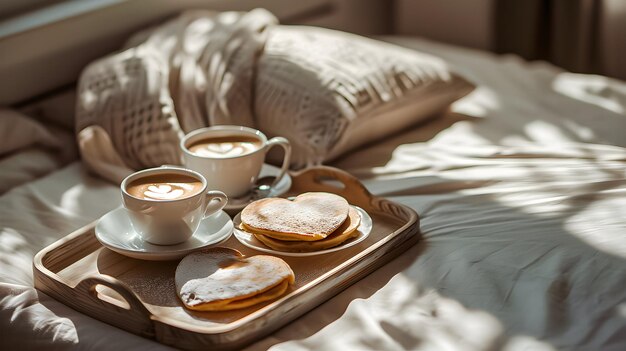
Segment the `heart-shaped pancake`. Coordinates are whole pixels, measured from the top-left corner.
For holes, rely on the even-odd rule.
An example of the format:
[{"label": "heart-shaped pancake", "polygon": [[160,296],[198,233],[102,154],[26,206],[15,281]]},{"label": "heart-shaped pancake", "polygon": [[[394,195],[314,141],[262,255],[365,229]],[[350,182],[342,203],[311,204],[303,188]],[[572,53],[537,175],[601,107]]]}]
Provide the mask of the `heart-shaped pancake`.
[{"label": "heart-shaped pancake", "polygon": [[183,258],[176,269],[175,278],[177,293],[184,305],[189,309],[203,311],[220,311],[244,308],[282,295],[295,280],[294,273],[286,262],[279,258],[271,256],[260,255],[249,257],[243,257],[239,251],[227,248],[213,248],[192,253]]},{"label": "heart-shaped pancake", "polygon": [[241,222],[255,233],[262,234],[275,239],[289,241],[314,241],[324,239],[340,227],[347,218],[350,207],[348,203],[343,197],[329,193],[317,192],[299,194],[293,201],[280,198],[268,198],[256,201],[245,207],[241,214]]},{"label": "heart-shaped pancake", "polygon": [[324,239],[316,241],[299,241],[301,242],[279,240],[260,234],[253,233],[256,238],[264,244],[269,247],[276,250],[288,252],[310,252],[322,250],[334,247],[340,245],[345,241],[359,234],[357,230],[361,222],[361,217],[357,210],[351,207],[349,211],[348,219],[333,233]]}]

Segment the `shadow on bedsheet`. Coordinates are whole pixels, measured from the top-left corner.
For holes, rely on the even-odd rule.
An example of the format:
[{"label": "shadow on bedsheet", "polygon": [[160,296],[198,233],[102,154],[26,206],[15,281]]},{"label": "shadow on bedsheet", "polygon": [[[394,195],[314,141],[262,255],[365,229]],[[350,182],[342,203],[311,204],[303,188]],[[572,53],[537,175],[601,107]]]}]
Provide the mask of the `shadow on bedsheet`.
[{"label": "shadow on bedsheet", "polygon": [[[334,163],[361,177],[377,177],[372,168],[385,166],[396,157],[394,166],[402,166],[408,153],[427,153],[430,146],[457,147],[463,157],[463,137],[469,146],[512,146],[505,154],[473,155],[481,166],[490,162],[495,165],[483,176],[465,180],[447,179],[442,175],[424,177],[418,173],[428,167],[414,167],[417,174],[410,180],[389,172],[391,178],[396,177],[400,190],[382,190],[376,195],[397,197],[419,211],[424,217],[422,226],[430,247],[402,274],[426,289],[432,288],[472,309],[486,311],[502,322],[504,339],[520,334],[548,340],[557,347],[599,349],[626,343],[626,315],[623,310],[626,293],[618,288],[626,285],[624,222],[626,215],[626,157],[623,150],[611,145],[626,147],[626,108],[624,94],[597,77],[588,85],[572,86],[572,80],[592,80],[589,76],[544,74],[538,65],[537,73],[509,82],[476,81],[487,93],[488,105],[476,98],[470,105],[483,107],[480,119],[457,113],[452,123],[435,120],[384,141],[378,146],[367,148]],[[512,189],[506,186],[511,179],[498,179],[498,168],[512,162],[519,162],[516,172],[527,174],[525,179],[517,175]],[[435,139],[439,142],[414,148],[400,155],[393,155],[401,145],[427,142]],[[561,170],[579,175],[574,183],[560,174]],[[464,167],[453,165],[445,170],[458,170]],[[502,67],[512,71],[511,64],[505,62]],[[467,215],[468,208],[481,215]],[[535,158],[544,160],[542,164],[533,164]],[[492,193],[480,190],[491,187]],[[443,128],[431,127],[439,122]],[[422,262],[422,270],[414,268]]]},{"label": "shadow on bedsheet", "polygon": [[[558,180],[545,164],[541,166],[524,165],[529,175],[525,183],[510,183],[511,188],[500,186],[509,184],[486,173],[485,178],[469,182],[440,177],[430,186],[417,185],[398,192],[388,191],[377,195],[398,197],[394,199],[415,208],[422,218],[423,240],[405,253],[317,308],[252,346],[251,349],[265,349],[280,342],[328,337],[332,330],[343,330],[346,334],[357,332],[375,333],[361,342],[392,339],[407,348],[437,345],[433,335],[446,335],[444,340],[458,346],[481,344],[483,349],[500,349],[516,341],[521,337],[544,341],[558,348],[602,349],[615,348],[626,341],[626,318],[619,306],[626,301],[626,261],[619,253],[624,253],[625,183],[623,170],[597,169],[598,174],[603,174],[605,180],[571,185],[565,178]],[[378,344],[365,344],[368,348],[379,349]],[[75,325],[81,318],[68,317]],[[591,168],[602,168],[589,160]],[[539,193],[537,199],[527,196]],[[543,183],[533,182],[543,178]]]},{"label": "shadow on bedsheet", "polygon": [[[383,334],[366,339],[397,339],[401,345],[432,346],[431,336],[451,331],[458,334],[449,338],[461,348],[473,331],[473,324],[486,325],[495,331],[488,348],[498,349],[521,335],[543,340],[559,348],[603,349],[626,341],[626,318],[618,306],[626,301],[626,260],[613,252],[624,245],[623,227],[626,207],[624,175],[612,170],[605,171],[606,181],[567,186],[566,179],[556,179],[543,167],[529,168],[537,178],[547,179],[540,189],[529,177],[527,185],[533,185],[532,193],[541,190],[541,199],[508,197],[493,179],[480,183],[441,178],[432,181],[439,186],[417,186],[398,192],[378,193],[383,196],[399,196],[395,200],[415,208],[421,216],[422,241],[397,258],[317,308],[252,346],[251,349],[264,349],[281,342],[326,337],[330,330],[365,331]],[[54,304],[44,300],[42,304],[58,316],[68,318],[77,328],[79,339],[92,333],[80,325],[86,317],[66,314]],[[521,183],[512,195],[526,193]],[[458,302],[452,314],[447,309]],[[481,318],[474,318],[477,312],[484,313]]]},{"label": "shadow on bedsheet", "polygon": [[[626,179],[622,170],[596,169],[602,165],[588,164],[604,177],[602,181],[569,183],[551,173],[549,165],[524,166],[531,175],[525,182],[512,182],[510,189],[506,181],[495,179],[476,180],[470,182],[441,178],[428,187],[420,184],[402,190],[377,193],[382,196],[398,196],[395,200],[415,208],[422,218],[423,240],[401,256],[290,325],[252,347],[261,349],[289,339],[305,343],[304,339],[329,337],[331,329],[360,329],[382,333],[380,337],[363,338],[375,340],[391,339],[408,348],[438,345],[434,335],[448,334],[446,341],[462,348],[466,345],[483,345],[479,349],[499,349],[513,345],[544,348],[617,349],[626,341],[626,317],[622,307],[626,298],[626,270],[624,226],[626,215]],[[373,344],[364,346],[375,349],[387,347]],[[572,173],[585,172],[575,168]]]},{"label": "shadow on bedsheet", "polygon": [[401,145],[428,141],[457,122],[464,121],[472,123],[480,121],[480,118],[475,117],[468,115],[455,113],[448,110],[444,112],[436,114],[419,123],[405,130],[378,141],[366,144],[357,150],[350,153],[331,162],[330,165],[343,169],[366,168],[381,167],[386,165],[391,159],[394,150]]},{"label": "shadow on bedsheet", "polygon": [[[371,182],[377,195],[391,197],[416,209],[422,218],[423,242],[317,309],[302,317],[296,327],[285,327],[272,339],[257,344],[263,348],[280,341],[328,336],[348,323],[364,332],[380,332],[378,339],[400,340],[394,347],[427,347],[430,335],[455,330],[460,334],[449,337],[445,344],[429,343],[435,350],[451,344],[463,349],[469,344],[478,349],[499,349],[511,345],[545,348],[532,340],[542,340],[558,348],[601,349],[621,349],[626,342],[626,290],[626,238],[624,234],[626,211],[626,158],[622,151],[609,145],[625,146],[626,115],[566,94],[561,88],[567,86],[553,76],[540,73],[531,77],[520,76],[520,81],[499,82],[477,81],[489,93],[479,98],[468,96],[471,107],[483,107],[480,118],[449,111],[426,122],[334,161],[332,165],[344,169],[361,178],[379,177],[376,168],[381,168],[389,178]],[[487,171],[470,179],[446,178],[446,171],[455,172],[464,167],[420,173],[429,166],[406,167],[416,172],[406,177],[396,170],[412,160],[410,153],[419,154],[420,161],[429,158],[422,155],[431,145],[459,147],[461,157],[475,157],[477,165],[491,164]],[[487,148],[502,145],[536,146],[542,148],[538,153],[513,152],[508,154],[480,155],[463,154],[463,141]],[[468,334],[479,331],[481,323],[494,329],[490,342],[486,344]],[[424,302],[425,297],[434,293],[436,302],[450,300],[461,304],[452,314],[444,303]],[[512,161],[518,164],[510,169],[514,177],[499,178],[499,167],[508,167]],[[485,319],[470,318],[477,311],[492,317],[494,324]],[[396,155],[406,143],[418,146]],[[570,154],[560,154],[564,145],[572,148]],[[508,76],[490,75],[489,79],[506,80]],[[424,318],[410,318],[409,310]],[[366,309],[358,299],[368,299]],[[542,164],[533,164],[533,158],[542,159]],[[365,318],[371,319],[363,325],[357,324]],[[601,94],[610,95],[615,91],[609,89]],[[489,86],[504,86],[502,91]],[[394,159],[394,167],[385,168]],[[461,105],[455,111],[465,110]]]}]

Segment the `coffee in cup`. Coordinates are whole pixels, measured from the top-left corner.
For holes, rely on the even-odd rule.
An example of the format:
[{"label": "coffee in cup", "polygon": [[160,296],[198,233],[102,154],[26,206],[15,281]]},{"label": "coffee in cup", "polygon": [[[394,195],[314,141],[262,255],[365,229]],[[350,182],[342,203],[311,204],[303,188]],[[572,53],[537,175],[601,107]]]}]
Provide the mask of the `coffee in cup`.
[{"label": "coffee in cup", "polygon": [[244,136],[226,136],[224,137],[210,137],[196,141],[188,147],[190,152],[197,156],[213,158],[226,158],[246,155],[255,152],[264,146],[260,139]]},{"label": "coffee in cup", "polygon": [[207,183],[205,178],[200,174],[194,171],[182,168],[172,167],[160,167],[135,172],[122,180],[121,187],[123,204],[127,211],[134,231],[140,235],[142,239],[152,244],[165,245],[177,244],[188,240],[195,232],[203,219],[221,210],[227,203],[227,196],[222,191],[207,191]]},{"label": "coffee in cup", "polygon": [[284,158],[280,173],[272,185],[272,187],[276,185],[286,173],[290,162],[291,148],[288,140],[282,137],[275,137],[268,140],[262,132],[248,127],[223,125],[200,129],[194,131],[186,135],[181,141],[180,145],[183,155],[183,162],[186,167],[200,173],[206,178],[208,186],[213,189],[219,189],[232,198],[240,197],[248,193],[254,185],[262,168],[267,152],[274,146],[281,146],[284,150]]},{"label": "coffee in cup", "polygon": [[204,186],[202,182],[196,178],[185,175],[172,173],[163,173],[142,177],[134,180],[127,185],[126,191],[132,196],[136,198],[149,200],[162,201],[182,199],[193,196],[201,192]]}]

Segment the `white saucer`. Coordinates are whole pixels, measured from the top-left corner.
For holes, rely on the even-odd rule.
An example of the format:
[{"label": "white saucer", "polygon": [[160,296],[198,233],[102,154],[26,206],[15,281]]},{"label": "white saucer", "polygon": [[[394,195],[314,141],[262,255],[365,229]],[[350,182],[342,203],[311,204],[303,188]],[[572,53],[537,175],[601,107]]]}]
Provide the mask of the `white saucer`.
[{"label": "white saucer", "polygon": [[223,210],[203,220],[195,234],[188,240],[180,244],[172,245],[156,245],[143,241],[132,228],[129,218],[124,208],[117,208],[104,215],[97,223],[95,229],[96,236],[102,245],[120,254],[137,259],[157,261],[173,260],[181,258],[190,252],[222,242],[229,238],[233,231],[233,223],[228,215]]},{"label": "white saucer", "polygon": [[[231,211],[239,211],[241,210],[250,203],[258,199],[253,199],[250,193],[238,198],[229,198],[227,204],[224,208],[224,210]],[[271,189],[269,193],[266,197],[277,197],[284,194],[291,188],[292,182],[291,176],[287,173],[285,175],[278,183],[275,187]],[[280,173],[280,168],[274,166],[269,164],[264,164],[259,175],[259,178],[269,176],[278,176]]]},{"label": "white saucer", "polygon": [[361,217],[361,222],[357,230],[358,232],[358,236],[351,238],[339,245],[328,249],[310,252],[289,252],[281,251],[270,248],[255,238],[253,234],[240,229],[241,219],[241,213],[237,214],[233,220],[234,226],[234,235],[242,244],[250,248],[267,253],[284,256],[301,257],[311,256],[325,254],[345,249],[353,246],[365,240],[369,235],[372,229],[372,219],[367,212],[360,208],[355,206],[351,206],[356,209]]}]

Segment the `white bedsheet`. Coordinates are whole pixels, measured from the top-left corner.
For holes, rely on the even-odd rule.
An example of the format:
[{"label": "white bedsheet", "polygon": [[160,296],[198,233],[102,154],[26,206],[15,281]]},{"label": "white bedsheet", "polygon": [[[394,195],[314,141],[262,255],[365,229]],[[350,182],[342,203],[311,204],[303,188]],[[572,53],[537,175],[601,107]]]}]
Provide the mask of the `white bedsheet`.
[{"label": "white bedsheet", "polygon": [[0,195],[17,186],[39,178],[77,159],[77,149],[75,145],[73,133],[58,127],[50,126],[45,126],[36,120],[16,111],[5,109],[0,109]]},{"label": "white bedsheet", "polygon": [[[422,217],[423,242],[293,323],[255,344],[249,349],[299,350],[318,349],[419,349],[430,350],[623,349],[626,342],[626,147],[626,84],[604,78],[564,73],[544,64],[528,65],[515,58],[502,58],[416,39],[390,38],[398,43],[440,55],[480,86],[477,91],[455,104],[446,116],[343,158],[335,164],[361,177],[371,191],[414,207]],[[76,312],[32,289],[31,258],[39,249],[120,204],[116,188],[87,175],[80,164],[74,163],[38,180],[17,186],[0,197],[0,282],[0,346],[100,349],[157,349],[160,345],[113,328]]]}]

